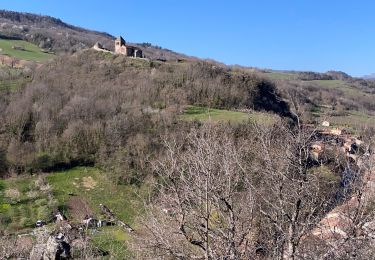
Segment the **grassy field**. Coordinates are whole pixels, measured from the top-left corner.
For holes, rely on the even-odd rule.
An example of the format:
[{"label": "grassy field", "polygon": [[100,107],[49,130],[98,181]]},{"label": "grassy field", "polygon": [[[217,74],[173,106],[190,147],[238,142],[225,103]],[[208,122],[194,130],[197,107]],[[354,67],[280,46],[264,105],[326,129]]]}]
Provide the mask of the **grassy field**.
[{"label": "grassy field", "polygon": [[[78,167],[70,170],[38,176],[27,176],[0,180],[0,231],[11,233],[22,233],[30,231],[35,225],[37,220],[52,221],[53,214],[58,208],[66,215],[71,223],[80,223],[83,219],[84,215],[78,214],[91,214],[98,219],[104,219],[100,210],[99,204],[104,204],[115,214],[117,218],[131,225],[136,228],[135,218],[140,212],[141,207],[139,198],[136,194],[139,188],[128,185],[121,185],[117,184],[111,180],[108,174],[96,168],[88,167]],[[94,232],[89,231],[92,239],[92,243],[101,250],[109,253],[113,259],[123,259],[130,256],[125,244],[131,237],[120,227],[114,226],[112,227],[103,227]]]},{"label": "grassy field", "polygon": [[[116,215],[119,219],[132,224],[136,213],[136,207],[137,198],[135,195],[135,190],[130,185],[118,185],[108,178],[107,174],[95,168],[78,167],[68,171],[58,172],[47,176],[47,179],[52,188],[54,197],[57,199],[60,209],[67,210],[66,205],[73,195],[75,197],[79,197],[85,200],[95,215],[100,216],[100,211],[99,204],[103,204],[109,207]],[[69,216],[69,211],[64,212]]]},{"label": "grassy field", "polygon": [[290,80],[297,79],[297,75],[292,73],[273,72],[264,72],[259,74],[267,78],[276,80],[281,79]]},{"label": "grassy field", "polygon": [[259,112],[243,113],[245,112],[232,111],[220,109],[215,109],[203,107],[193,106],[188,106],[180,117],[181,119],[186,120],[204,121],[223,122],[239,123],[249,121],[254,121],[262,123],[272,123],[275,117],[275,115]]},{"label": "grassy field", "polygon": [[[135,227],[134,219],[139,213],[140,206],[139,199],[136,195],[137,188],[127,185],[120,185],[113,182],[104,171],[94,168],[78,167],[73,169],[48,175],[47,179],[53,190],[53,195],[56,199],[58,203],[58,207],[67,215],[70,220],[77,222],[81,220],[76,218],[78,212],[72,212],[78,209],[73,209],[69,208],[72,198],[75,204],[78,199],[88,204],[89,209],[83,210],[82,214],[90,213],[99,219],[104,219],[101,215],[99,204],[103,204],[109,208],[121,220]],[[124,242],[130,239],[129,235],[122,229],[118,227],[105,227],[92,234],[93,243],[102,250],[110,252],[112,257],[116,259],[122,259],[129,255]]]},{"label": "grassy field", "polygon": [[343,81],[339,80],[315,80],[313,81],[305,81],[305,83],[309,83],[310,84],[315,85],[321,88],[329,91],[331,89],[339,90],[343,92],[345,96],[352,96],[356,97],[369,96],[375,96],[368,93],[366,93],[355,87],[354,87],[347,83]]},{"label": "grassy field", "polygon": [[[332,104],[319,104],[319,105],[313,115],[321,119],[319,121],[326,120],[330,121],[333,126],[338,127],[345,128],[354,132],[367,127],[375,127],[375,116],[370,114],[372,112],[346,111],[348,115],[332,116],[327,116],[336,111],[332,111]],[[367,93],[356,87],[351,85],[351,84],[341,80],[312,80],[308,81],[300,81],[303,86],[315,86],[316,88],[324,93],[329,93],[334,90],[341,95],[336,98],[340,99],[341,98],[351,100],[360,100],[364,98],[367,100],[375,100],[375,95],[373,94]],[[290,73],[274,72],[262,73],[262,75],[271,79],[282,79],[291,80],[296,79],[296,75]]]},{"label": "grassy field", "polygon": [[110,252],[110,256],[104,257],[100,259],[131,259],[133,258],[125,245],[129,238],[127,234],[119,228],[115,227],[106,227],[99,229],[99,232],[92,236],[92,241],[95,246],[106,252]]},{"label": "grassy field", "polygon": [[44,177],[34,177],[28,176],[26,177],[13,178],[0,181],[0,230],[8,232],[17,232],[26,231],[29,229],[33,228],[37,220],[51,220],[53,209],[56,205],[54,200],[49,197],[50,188],[43,178]]},{"label": "grassy field", "polygon": [[[37,46],[28,42],[20,40],[10,40],[0,39],[0,50],[1,48],[0,54],[7,55],[16,58],[24,60],[34,61],[41,62],[48,60],[54,57],[54,55],[47,53],[42,52],[42,50]],[[17,50],[11,47],[18,46],[23,48],[23,50]]]},{"label": "grassy field", "polygon": [[329,118],[329,120],[333,125],[347,128],[351,129],[355,131],[360,129],[364,129],[370,127],[371,127],[375,128],[375,116],[369,115],[368,114],[356,111],[351,111],[345,116],[333,116]]}]

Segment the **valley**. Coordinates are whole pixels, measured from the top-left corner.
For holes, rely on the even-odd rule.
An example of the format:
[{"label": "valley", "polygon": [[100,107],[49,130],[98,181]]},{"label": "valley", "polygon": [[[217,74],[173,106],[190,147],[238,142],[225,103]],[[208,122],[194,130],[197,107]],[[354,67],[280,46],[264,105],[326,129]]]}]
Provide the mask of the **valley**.
[{"label": "valley", "polygon": [[0,11],[0,118],[0,259],[174,259],[267,259],[355,259],[344,257],[352,253],[371,260],[374,218],[373,195],[375,112],[375,81],[352,77],[344,72],[332,71],[321,73],[298,71],[282,71],[226,65],[215,61],[195,58],[146,43],[129,44],[123,38],[70,25],[52,17]]}]

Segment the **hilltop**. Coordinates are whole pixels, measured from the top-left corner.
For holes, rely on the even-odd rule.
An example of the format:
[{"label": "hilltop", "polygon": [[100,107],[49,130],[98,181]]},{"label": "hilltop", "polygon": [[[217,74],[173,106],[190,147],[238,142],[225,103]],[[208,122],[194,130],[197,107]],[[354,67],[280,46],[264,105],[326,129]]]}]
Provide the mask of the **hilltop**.
[{"label": "hilltop", "polygon": [[[0,10],[0,39],[19,40],[24,40],[34,44],[40,48],[59,53],[70,53],[87,48],[91,48],[96,42],[100,42],[103,46],[114,51],[114,46],[113,42],[115,37],[107,33],[90,30],[67,24],[59,19],[48,16],[16,12],[12,11]],[[155,59],[162,58],[168,60],[187,59],[187,56],[147,43],[131,43],[134,45],[140,47],[148,58]]]}]

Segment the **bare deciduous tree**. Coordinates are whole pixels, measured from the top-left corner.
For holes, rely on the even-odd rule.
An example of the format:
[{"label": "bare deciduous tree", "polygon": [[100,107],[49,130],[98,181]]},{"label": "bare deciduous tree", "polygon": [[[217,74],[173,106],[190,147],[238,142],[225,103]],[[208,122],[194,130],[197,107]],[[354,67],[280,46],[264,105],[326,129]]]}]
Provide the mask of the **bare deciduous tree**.
[{"label": "bare deciduous tree", "polygon": [[254,218],[253,196],[250,187],[249,179],[244,170],[244,164],[246,153],[244,143],[238,143],[224,130],[214,126],[205,125],[201,130],[194,130],[188,134],[183,142],[169,140],[165,142],[167,150],[165,158],[156,165],[158,176],[156,185],[159,196],[147,206],[147,217],[144,221],[145,229],[145,234],[140,236],[139,241],[144,253],[148,251],[149,257],[154,258],[158,256],[162,258],[169,256],[174,258],[189,259],[195,258],[200,259],[244,259],[249,257],[251,252],[251,234]]},{"label": "bare deciduous tree", "polygon": [[296,259],[298,255],[298,247],[302,237],[308,233],[312,227],[318,223],[329,203],[330,197],[324,189],[319,175],[310,172],[309,159],[309,149],[313,135],[300,129],[293,131],[281,124],[277,124],[272,128],[263,128],[256,126],[258,145],[255,154],[257,160],[251,165],[252,171],[255,175],[257,179],[254,185],[254,190],[257,195],[260,210],[262,217],[262,230],[267,233],[265,241],[268,254],[272,259]]}]

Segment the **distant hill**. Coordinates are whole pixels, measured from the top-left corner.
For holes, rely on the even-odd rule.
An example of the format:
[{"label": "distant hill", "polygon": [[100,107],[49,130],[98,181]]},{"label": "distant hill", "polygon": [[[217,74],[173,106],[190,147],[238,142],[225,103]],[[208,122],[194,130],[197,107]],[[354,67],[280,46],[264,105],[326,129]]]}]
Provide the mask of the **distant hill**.
[{"label": "distant hill", "polygon": [[371,80],[375,80],[375,73],[372,73],[372,74],[361,77],[364,79]]},{"label": "distant hill", "polygon": [[[114,42],[115,37],[107,33],[89,30],[68,24],[59,19],[52,17],[33,14],[16,12],[12,11],[0,10],[0,39],[24,40],[32,43],[36,45],[40,48],[60,53],[74,52],[80,50],[91,47],[98,41],[105,47],[111,50],[114,50]],[[175,60],[188,58],[187,56],[147,43],[132,44],[141,48],[146,57],[153,59]]]}]

